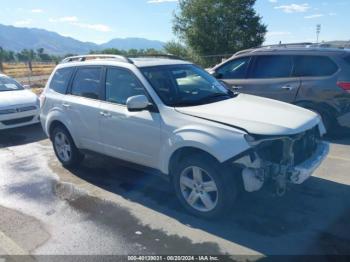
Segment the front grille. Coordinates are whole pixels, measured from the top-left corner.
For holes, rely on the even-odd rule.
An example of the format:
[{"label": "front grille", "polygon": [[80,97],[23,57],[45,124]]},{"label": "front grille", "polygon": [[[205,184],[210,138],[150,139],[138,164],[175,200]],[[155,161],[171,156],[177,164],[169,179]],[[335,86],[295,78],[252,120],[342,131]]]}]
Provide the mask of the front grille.
[{"label": "front grille", "polygon": [[2,124],[9,126],[9,125],[13,125],[29,122],[33,120],[34,116],[32,116],[28,117],[15,119],[10,120],[2,121]]},{"label": "front grille", "polygon": [[320,134],[317,127],[306,132],[304,136],[299,140],[295,142],[293,150],[294,152],[294,160],[296,165],[300,164],[307,160],[308,159],[313,155],[317,148],[317,142],[320,138]]},{"label": "front grille", "polygon": [[11,114],[13,114],[23,112],[32,111],[37,109],[37,107],[35,106],[25,106],[27,107],[22,107],[10,109],[6,109],[0,110],[0,115]]},{"label": "front grille", "polygon": [[[298,165],[302,163],[308,159],[313,155],[317,148],[317,142],[320,138],[320,134],[317,126],[316,127],[306,132],[298,140],[296,135],[290,137],[296,139],[293,147],[294,157],[294,164]],[[279,164],[283,159],[283,145],[284,141],[280,139],[281,140],[274,140],[262,143],[258,148],[257,151],[258,154],[263,160]]]}]

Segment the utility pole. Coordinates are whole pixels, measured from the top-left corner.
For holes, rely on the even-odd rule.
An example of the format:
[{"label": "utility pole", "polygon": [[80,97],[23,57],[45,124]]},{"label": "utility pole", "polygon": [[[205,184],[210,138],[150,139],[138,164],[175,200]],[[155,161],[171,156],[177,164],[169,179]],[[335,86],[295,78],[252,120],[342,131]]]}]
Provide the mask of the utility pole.
[{"label": "utility pole", "polygon": [[321,32],[321,24],[319,24],[316,26],[316,30],[317,42],[316,42],[318,45],[319,41],[319,36]]}]

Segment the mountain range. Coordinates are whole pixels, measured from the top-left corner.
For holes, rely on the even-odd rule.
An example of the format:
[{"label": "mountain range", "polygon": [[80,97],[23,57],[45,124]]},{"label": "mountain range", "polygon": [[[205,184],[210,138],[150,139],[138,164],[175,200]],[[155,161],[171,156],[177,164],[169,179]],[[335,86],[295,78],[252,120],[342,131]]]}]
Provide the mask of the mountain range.
[{"label": "mountain range", "polygon": [[23,28],[5,25],[0,25],[0,46],[4,49],[18,52],[24,49],[33,49],[44,48],[45,52],[54,55],[62,55],[70,53],[77,54],[84,54],[88,53],[92,50],[96,51],[108,48],[116,48],[121,50],[138,49],[147,49],[152,48],[158,50],[162,50],[165,43],[160,41],[141,38],[116,38],[104,44],[97,44],[90,42],[83,42],[70,37],[63,36],[57,33],[42,29],[32,28]]}]

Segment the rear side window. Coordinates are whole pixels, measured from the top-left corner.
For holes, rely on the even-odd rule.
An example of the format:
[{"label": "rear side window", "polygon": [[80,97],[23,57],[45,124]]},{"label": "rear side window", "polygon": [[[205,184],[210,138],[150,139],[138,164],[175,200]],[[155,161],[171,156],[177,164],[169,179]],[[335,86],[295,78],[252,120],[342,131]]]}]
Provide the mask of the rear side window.
[{"label": "rear side window", "polygon": [[293,62],[291,56],[278,55],[274,55],[270,56],[269,55],[265,56],[256,56],[252,72],[250,78],[260,79],[273,78],[285,78],[290,77],[293,69]]},{"label": "rear side window", "polygon": [[218,78],[227,79],[245,79],[251,57],[244,57],[243,58],[239,58],[226,63],[217,70],[217,74],[221,77]]},{"label": "rear side window", "polygon": [[72,95],[74,95],[93,99],[97,99],[99,98],[100,90],[101,74],[102,70],[101,68],[79,68],[75,76],[72,86],[72,92],[71,90]]},{"label": "rear side window", "polygon": [[66,94],[66,93],[68,86],[70,80],[74,71],[74,68],[61,68],[63,69],[58,69],[55,73],[51,81],[50,86],[49,88],[61,94]]},{"label": "rear side window", "polygon": [[296,56],[295,59],[295,76],[304,77],[310,77],[329,76],[333,75],[338,69],[338,67],[329,57],[323,56]]}]

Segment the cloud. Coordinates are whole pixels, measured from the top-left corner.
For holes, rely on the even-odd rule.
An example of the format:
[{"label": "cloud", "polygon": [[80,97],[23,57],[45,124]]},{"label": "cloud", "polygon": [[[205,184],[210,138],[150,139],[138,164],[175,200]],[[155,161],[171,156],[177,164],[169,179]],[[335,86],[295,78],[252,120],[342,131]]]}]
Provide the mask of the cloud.
[{"label": "cloud", "polygon": [[111,32],[112,30],[109,26],[102,24],[91,24],[75,22],[71,24],[79,27],[93,30],[103,32]]},{"label": "cloud", "polygon": [[16,20],[15,25],[20,26],[24,26],[29,25],[31,24],[33,20],[31,19],[25,19],[27,20],[23,20],[17,21]]},{"label": "cloud", "polygon": [[305,4],[298,4],[282,5],[274,7],[276,9],[281,9],[283,12],[288,13],[300,13],[308,11],[311,8],[309,4],[307,3],[303,3]]},{"label": "cloud", "polygon": [[34,13],[42,13],[45,12],[41,9],[32,9],[31,12]]},{"label": "cloud", "polygon": [[49,19],[49,22],[78,22],[79,19],[75,16],[67,16],[65,17],[61,17],[56,19],[52,18]]},{"label": "cloud", "polygon": [[102,24],[91,24],[80,22],[80,20],[75,16],[68,16],[64,17],[56,18],[51,18],[50,17],[49,22],[54,23],[68,23],[71,25],[76,26],[82,28],[98,31],[103,32],[111,32],[112,30],[109,26]]},{"label": "cloud", "polygon": [[303,17],[306,19],[312,19],[321,17],[325,16],[322,14],[312,14],[314,15],[310,15]]},{"label": "cloud", "polygon": [[178,0],[148,0],[147,3],[152,4],[158,4],[165,3],[174,2],[178,2]]}]

